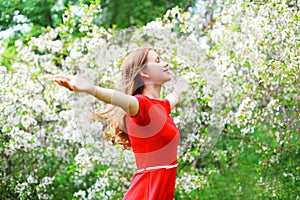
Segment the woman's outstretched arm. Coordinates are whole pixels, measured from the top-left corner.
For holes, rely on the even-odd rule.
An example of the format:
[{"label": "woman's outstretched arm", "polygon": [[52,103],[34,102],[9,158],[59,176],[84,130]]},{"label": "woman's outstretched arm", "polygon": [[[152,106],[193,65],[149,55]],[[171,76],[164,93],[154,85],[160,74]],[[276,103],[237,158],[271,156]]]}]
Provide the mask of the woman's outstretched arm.
[{"label": "woman's outstretched arm", "polygon": [[92,84],[85,79],[79,77],[62,75],[55,75],[53,79],[54,82],[58,83],[58,84],[67,88],[72,91],[81,92],[83,92],[94,96],[98,99],[106,103],[112,104],[121,108],[125,111],[128,115],[133,116],[137,114],[139,110],[139,106],[138,101],[135,96],[128,95],[121,92],[113,89],[103,88]]},{"label": "woman's outstretched arm", "polygon": [[171,109],[173,108],[179,103],[180,97],[182,94],[182,93],[186,92],[189,88],[189,84],[186,80],[182,79],[179,79],[174,87],[174,88],[173,92],[167,95],[165,99],[167,99],[170,103]]}]

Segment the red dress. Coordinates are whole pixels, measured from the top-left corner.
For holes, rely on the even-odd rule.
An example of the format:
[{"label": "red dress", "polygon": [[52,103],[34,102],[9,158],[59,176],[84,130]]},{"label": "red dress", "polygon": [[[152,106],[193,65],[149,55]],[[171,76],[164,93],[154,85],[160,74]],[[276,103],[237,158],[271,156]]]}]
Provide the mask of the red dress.
[{"label": "red dress", "polygon": [[136,164],[138,171],[133,177],[129,189],[122,200],[171,200],[174,198],[174,194],[176,178],[177,148],[180,135],[178,130],[173,121],[169,115],[171,111],[169,101],[165,99],[161,100],[152,99],[146,96],[140,94],[135,96],[138,100],[139,104],[139,111],[137,115],[133,117],[126,116],[126,126],[136,160]]}]

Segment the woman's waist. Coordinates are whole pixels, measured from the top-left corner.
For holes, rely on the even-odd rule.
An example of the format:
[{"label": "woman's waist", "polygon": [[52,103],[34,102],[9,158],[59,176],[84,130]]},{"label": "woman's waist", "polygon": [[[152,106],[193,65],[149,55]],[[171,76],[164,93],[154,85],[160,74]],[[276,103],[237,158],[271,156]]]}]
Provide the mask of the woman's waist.
[{"label": "woman's waist", "polygon": [[156,167],[162,166],[162,168],[166,168],[164,167],[167,166],[176,165],[177,163],[177,158],[175,157],[172,158],[168,157],[170,158],[160,159],[162,158],[156,159],[151,159],[148,160],[144,158],[145,159],[137,159],[136,162],[136,166],[138,170],[140,169]]},{"label": "woman's waist", "polygon": [[134,153],[135,157],[137,169],[148,167],[159,166],[163,166],[175,164],[177,163],[177,149],[173,149],[168,152],[159,152],[141,153]]},{"label": "woman's waist", "polygon": [[137,173],[149,171],[163,169],[170,169],[175,168],[179,165],[176,163],[175,164],[165,165],[152,166],[139,168],[137,169]]}]

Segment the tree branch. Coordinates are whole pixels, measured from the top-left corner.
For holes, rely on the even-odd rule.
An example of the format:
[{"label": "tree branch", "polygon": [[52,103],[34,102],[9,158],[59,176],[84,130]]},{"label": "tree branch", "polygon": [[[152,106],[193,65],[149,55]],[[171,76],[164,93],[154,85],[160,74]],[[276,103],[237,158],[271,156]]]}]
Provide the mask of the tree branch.
[{"label": "tree branch", "polygon": [[192,0],[188,0],[186,4],[184,5],[182,9],[183,9],[184,12],[187,11],[190,6],[191,6]]}]

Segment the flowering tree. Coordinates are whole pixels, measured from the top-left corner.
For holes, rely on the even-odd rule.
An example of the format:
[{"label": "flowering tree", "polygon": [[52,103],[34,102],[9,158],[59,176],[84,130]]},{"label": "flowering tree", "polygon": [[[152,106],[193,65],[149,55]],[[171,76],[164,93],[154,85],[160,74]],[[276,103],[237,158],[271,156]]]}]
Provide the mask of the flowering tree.
[{"label": "flowering tree", "polygon": [[[299,96],[297,92],[299,85],[299,41],[298,37],[299,12],[296,5],[274,0],[263,4],[252,2],[223,2],[223,7],[211,28],[202,29],[200,35],[198,25],[206,13],[192,15],[188,12],[182,12],[177,8],[168,11],[163,18],[149,23],[144,27],[119,31],[99,27],[93,24],[93,19],[101,10],[93,4],[81,6],[83,14],[79,19],[69,10],[65,11],[63,22],[58,28],[50,29],[37,38],[30,38],[29,42],[15,41],[17,56],[11,65],[1,66],[1,146],[1,195],[6,198],[72,199],[120,199],[128,188],[130,179],[135,170],[133,153],[112,145],[107,137],[103,135],[103,124],[92,115],[95,110],[105,108],[104,104],[87,95],[75,94],[56,86],[52,81],[53,74],[72,74],[82,76],[94,83],[106,87],[119,88],[120,66],[125,56],[130,52],[141,46],[151,46],[166,60],[170,61],[170,67],[173,72],[173,82],[164,86],[163,97],[170,91],[178,78],[182,77],[189,81],[192,89],[183,97],[182,102],[171,114],[181,133],[181,142],[179,150],[179,167],[177,181],[176,198],[181,199],[219,198],[225,195],[229,198],[243,197],[264,198],[298,198],[299,188]],[[71,33],[79,29],[80,35],[76,37]],[[226,180],[231,182],[227,188],[222,185]],[[207,45],[201,46],[204,35]],[[243,177],[249,183],[242,183]],[[245,169],[246,163],[251,166]],[[3,42],[1,52],[5,47]],[[226,191],[230,186],[231,192]]]},{"label": "flowering tree", "polygon": [[[223,98],[227,102],[224,114],[226,119],[226,126],[223,139],[229,143],[224,143],[222,155],[226,157],[225,163],[228,167],[237,166],[240,170],[241,166],[241,159],[251,159],[253,168],[246,171],[254,176],[251,180],[252,184],[257,188],[258,194],[250,194],[257,198],[299,198],[299,168],[299,73],[299,10],[295,2],[281,1],[271,1],[267,3],[235,1],[234,4],[226,2],[219,18],[210,34],[211,39],[216,43],[209,53],[209,58],[213,60],[214,64],[222,76],[224,92]],[[249,186],[238,183],[234,188],[235,192],[247,194]],[[239,148],[230,148],[233,143],[237,143]]]}]

